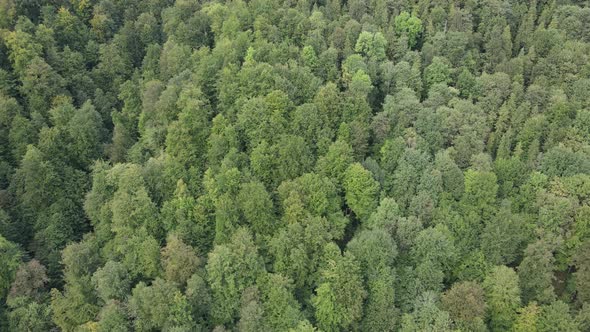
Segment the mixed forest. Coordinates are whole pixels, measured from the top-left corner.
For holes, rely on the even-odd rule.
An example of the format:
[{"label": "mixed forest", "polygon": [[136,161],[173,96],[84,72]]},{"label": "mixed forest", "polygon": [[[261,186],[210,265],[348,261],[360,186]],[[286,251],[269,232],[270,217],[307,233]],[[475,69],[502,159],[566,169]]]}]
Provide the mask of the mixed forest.
[{"label": "mixed forest", "polygon": [[563,0],[0,0],[0,330],[86,332],[162,331],[325,332],[348,331],[516,331],[590,331],[590,1]]}]

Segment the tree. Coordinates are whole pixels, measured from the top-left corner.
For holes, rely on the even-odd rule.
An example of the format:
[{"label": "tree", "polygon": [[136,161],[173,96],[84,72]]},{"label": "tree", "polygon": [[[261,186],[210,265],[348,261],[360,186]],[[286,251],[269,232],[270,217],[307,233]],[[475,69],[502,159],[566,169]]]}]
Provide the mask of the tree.
[{"label": "tree", "polygon": [[160,275],[161,271],[160,264],[160,247],[158,242],[155,238],[148,234],[144,228],[140,228],[135,234],[128,238],[116,238],[114,243],[118,243],[116,249],[122,257],[122,262],[130,274],[131,278],[139,278],[152,279]]},{"label": "tree", "polygon": [[78,111],[74,113],[68,124],[68,133],[72,140],[70,153],[75,156],[79,163],[83,167],[88,167],[92,161],[98,158],[102,153],[102,145],[104,138],[104,133],[103,123],[100,114],[96,111],[94,106],[90,102],[86,102]]},{"label": "tree", "polygon": [[429,261],[443,269],[443,271],[450,271],[456,259],[456,253],[452,236],[446,226],[440,224],[433,227],[427,228],[418,233],[412,251],[412,256],[417,263]]},{"label": "tree", "polygon": [[570,313],[570,309],[568,305],[562,301],[556,301],[548,305],[542,306],[538,323],[538,330],[543,332],[558,331],[579,331],[578,323],[573,318]]},{"label": "tree", "polygon": [[0,259],[2,268],[0,270],[0,297],[5,298],[8,293],[9,288],[15,277],[19,266],[21,261],[21,253],[17,245],[7,240],[0,235],[0,244],[1,252]]},{"label": "tree", "polygon": [[352,147],[348,143],[341,140],[337,140],[330,145],[326,154],[318,159],[316,166],[317,173],[336,180],[336,182],[340,187],[344,182],[347,168],[352,164],[354,159]]},{"label": "tree", "polygon": [[235,319],[238,313],[240,295],[246,288],[254,285],[257,279],[264,270],[260,256],[258,254],[258,250],[253,241],[252,236],[247,229],[241,228],[234,233],[230,242],[224,245],[219,245],[214,247],[213,251],[209,253],[209,259],[206,267],[209,284],[211,288],[213,301],[213,306],[211,314],[214,324],[225,324],[232,323]]},{"label": "tree", "polygon": [[483,220],[488,220],[494,214],[496,198],[498,187],[496,175],[492,172],[483,172],[471,170],[465,171],[465,189],[462,201],[465,207],[468,211],[472,211]]},{"label": "tree", "polygon": [[[333,250],[337,251],[336,255],[330,258],[325,262],[326,266],[322,271],[319,285],[316,290],[317,295],[312,298],[312,303],[315,309],[315,316],[318,322],[318,326],[325,331],[337,331],[341,329],[349,329],[357,324],[362,316],[362,309],[363,301],[366,296],[366,292],[362,284],[362,280],[360,272],[360,268],[355,258],[352,254],[346,254],[342,257],[336,247],[325,251]],[[328,244],[328,246],[336,246],[333,244]]]},{"label": "tree", "polygon": [[553,289],[554,275],[554,264],[555,260],[553,256],[553,246],[547,239],[542,239],[528,245],[524,253],[524,257],[518,269],[519,280],[522,292],[522,298],[524,303],[528,303],[532,300],[542,304],[547,303],[551,303],[555,298],[555,294]]},{"label": "tree", "polygon": [[538,317],[540,313],[540,307],[534,302],[530,302],[527,306],[522,308],[518,310],[518,316],[513,326],[513,330],[521,332],[530,331],[539,331],[537,326],[538,322]]},{"label": "tree", "polygon": [[376,208],[378,203],[379,187],[379,183],[375,181],[371,173],[364,168],[361,164],[356,163],[349,166],[345,173],[343,186],[344,186],[346,202],[355,213],[360,220],[366,220],[369,216]]},{"label": "tree", "polygon": [[27,152],[27,146],[35,141],[36,141],[38,134],[32,122],[26,118],[18,114],[12,119],[8,136],[8,140],[12,155],[13,160],[20,161]]},{"label": "tree", "polygon": [[59,74],[54,71],[52,67],[39,57],[35,57],[26,68],[22,81],[21,91],[26,97],[28,108],[39,112],[44,115],[49,108],[51,100],[59,94],[63,92],[64,80]]},{"label": "tree", "polygon": [[587,301],[590,297],[590,261],[587,254],[590,250],[590,241],[585,241],[580,247],[572,259],[577,271],[574,274],[574,275],[578,297],[583,301]]},{"label": "tree", "polygon": [[411,16],[408,12],[404,11],[395,17],[394,21],[395,31],[398,36],[402,36],[407,38],[409,47],[413,48],[418,45],[418,41],[421,36],[423,29],[421,20],[412,14]]},{"label": "tree", "polygon": [[203,326],[208,326],[209,322],[208,318],[212,303],[211,292],[207,283],[206,279],[202,276],[206,273],[202,270],[197,273],[193,274],[186,284],[185,295],[189,304],[192,309],[192,314],[195,322]]},{"label": "tree", "polygon": [[101,268],[100,268],[93,274],[92,281],[95,286],[98,296],[106,302],[112,299],[117,300],[122,300],[126,297],[130,290],[131,282],[127,271],[123,264],[113,261],[109,261]]},{"label": "tree", "polygon": [[15,70],[19,75],[23,75],[27,67],[36,57],[40,56],[43,49],[43,46],[35,41],[33,36],[28,32],[17,29],[18,30],[9,32],[5,38],[5,42],[9,50],[9,57]]},{"label": "tree", "polygon": [[374,330],[385,331],[395,331],[398,321],[399,311],[395,304],[395,296],[394,292],[395,286],[395,275],[392,269],[382,267],[375,275],[371,277],[366,286],[367,292],[367,301],[364,308],[364,316],[360,325],[363,330],[376,331]]},{"label": "tree", "polygon": [[132,191],[126,188],[121,188],[115,193],[111,202],[112,210],[112,229],[114,233],[123,236],[131,236],[139,228],[144,227],[150,236],[161,237],[161,232],[157,220],[157,212],[156,207],[149,196],[145,188],[141,187],[136,191]]},{"label": "tree", "polygon": [[97,304],[97,300],[91,280],[92,275],[100,265],[100,260],[98,254],[98,244],[95,237],[87,237],[82,241],[77,243],[73,243],[64,248],[62,252],[62,262],[64,266],[64,279],[66,282],[63,292],[53,288],[50,293],[51,297],[51,303],[52,319],[55,324],[63,330],[72,330],[94,319],[100,308]]},{"label": "tree", "polygon": [[54,326],[51,321],[52,312],[50,306],[46,303],[41,303],[34,301],[27,301],[23,298],[19,298],[10,304],[11,309],[8,315],[8,321],[10,330],[19,331],[32,331],[49,330],[55,327]]},{"label": "tree", "polygon": [[365,280],[370,280],[375,275],[379,275],[382,268],[393,268],[395,260],[397,256],[397,247],[390,234],[380,227],[375,229],[363,230],[356,235],[347,245],[347,251],[354,255],[360,265]]},{"label": "tree", "polygon": [[407,332],[418,331],[451,331],[451,321],[448,313],[438,308],[437,304],[438,300],[435,293],[429,292],[425,292],[415,299],[414,309],[411,314],[404,314],[402,318],[401,331]]},{"label": "tree", "polygon": [[385,60],[386,56],[385,52],[387,47],[387,42],[382,33],[381,32],[371,33],[363,30],[359,36],[356,43],[355,47],[355,51],[363,54],[373,61],[380,61]]},{"label": "tree", "polygon": [[167,238],[167,245],[161,250],[162,264],[164,271],[164,276],[167,281],[175,283],[181,287],[185,284],[190,277],[194,274],[201,265],[201,261],[193,248],[189,245],[186,244],[176,236],[172,235]]},{"label": "tree", "polygon": [[[149,287],[141,281],[133,290],[133,294],[129,301],[130,312],[134,318],[134,324],[137,330],[146,330],[172,328],[172,327],[190,323],[190,309],[186,304],[186,299],[172,283],[157,278]],[[182,317],[181,322],[177,321],[177,317]],[[175,311],[178,309],[182,310],[179,312]]]},{"label": "tree", "polygon": [[179,95],[177,103],[181,110],[178,115],[178,119],[170,124],[167,131],[166,142],[166,152],[179,162],[186,168],[194,168],[198,171],[202,171],[205,159],[207,145],[206,140],[209,135],[209,116],[210,112],[207,104],[200,100],[203,98],[200,90],[196,89],[185,88]]},{"label": "tree", "polygon": [[332,239],[340,239],[343,235],[348,219],[344,217],[341,209],[342,203],[342,199],[338,194],[337,190],[334,184],[327,178],[314,173],[309,173],[291,181],[286,181],[281,184],[278,189],[279,199],[282,203],[282,211],[285,222],[289,223],[300,222],[308,216],[321,217],[325,218],[328,223],[328,233]]},{"label": "tree", "polygon": [[34,259],[26,263],[22,263],[17,270],[12,284],[10,289],[9,298],[25,297],[30,298],[37,299],[41,293],[42,289],[49,280],[46,274],[46,268],[35,259]]},{"label": "tree", "polygon": [[486,306],[484,290],[478,283],[469,281],[456,283],[447,291],[443,295],[441,299],[443,308],[447,311],[457,327],[469,330],[485,330],[485,323],[484,321],[487,307]]},{"label": "tree", "polygon": [[451,82],[451,70],[445,58],[438,57],[434,57],[431,64],[427,66],[424,70],[424,83],[425,81],[427,91],[432,91],[435,84],[447,84]]},{"label": "tree", "polygon": [[493,268],[489,274],[485,279],[483,285],[485,292],[490,318],[490,326],[493,331],[501,331],[509,329],[512,327],[517,316],[517,310],[520,306],[521,302],[521,293],[518,282],[518,276],[514,270],[505,266],[498,266]]},{"label": "tree", "polygon": [[518,258],[518,254],[522,251],[529,237],[529,231],[526,229],[524,217],[521,215],[514,214],[510,211],[511,207],[503,203],[496,214],[490,221],[486,223],[481,233],[481,249],[489,262],[493,264],[511,264]]},{"label": "tree", "polygon": [[291,328],[295,328],[303,318],[302,312],[300,310],[300,305],[292,294],[292,285],[290,280],[279,274],[268,274],[261,278],[258,282],[262,291],[261,296],[262,310],[263,314],[262,321],[265,328],[271,330],[287,330]]},{"label": "tree", "polygon": [[238,197],[238,202],[241,211],[252,230],[255,236],[271,235],[277,227],[276,226],[273,203],[269,194],[262,183],[258,182],[250,182],[242,185]]},{"label": "tree", "polygon": [[254,332],[265,328],[263,317],[264,314],[262,305],[260,302],[260,292],[256,286],[245,289],[241,297],[240,319],[237,325],[239,330],[242,331]]},{"label": "tree", "polygon": [[394,262],[397,255],[397,251],[396,246],[390,234],[380,228],[369,230],[364,230],[357,234],[347,245],[347,251],[356,257],[363,275],[364,283],[367,290],[367,301],[364,307],[364,315],[360,327],[367,330],[393,331],[397,323],[398,310],[395,306],[395,298],[394,294],[395,284]]},{"label": "tree", "polygon": [[122,303],[112,300],[106,304],[100,312],[98,316],[98,331],[103,332],[109,331],[118,332],[125,332],[130,331],[128,314],[121,304]]}]

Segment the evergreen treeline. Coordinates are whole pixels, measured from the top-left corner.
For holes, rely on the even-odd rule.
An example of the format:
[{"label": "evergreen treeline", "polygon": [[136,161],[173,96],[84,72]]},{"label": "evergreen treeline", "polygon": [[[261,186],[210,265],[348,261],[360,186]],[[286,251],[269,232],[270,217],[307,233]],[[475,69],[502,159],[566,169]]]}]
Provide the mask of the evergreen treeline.
[{"label": "evergreen treeline", "polygon": [[223,1],[171,0],[0,0],[0,331],[324,331],[590,331],[590,2],[568,0],[245,0]]}]

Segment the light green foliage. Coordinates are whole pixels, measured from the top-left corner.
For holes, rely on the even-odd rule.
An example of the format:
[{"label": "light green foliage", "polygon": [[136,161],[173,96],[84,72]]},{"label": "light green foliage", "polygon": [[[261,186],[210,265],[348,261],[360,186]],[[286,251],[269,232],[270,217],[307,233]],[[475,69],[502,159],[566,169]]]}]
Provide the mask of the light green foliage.
[{"label": "light green foliage", "polygon": [[62,252],[62,263],[64,266],[64,279],[66,283],[62,292],[54,288],[50,291],[51,299],[52,321],[60,328],[68,331],[93,319],[100,309],[97,305],[96,297],[91,279],[92,275],[100,265],[98,253],[98,244],[94,237],[89,237],[78,243],[73,243],[64,248]]},{"label": "light green foliage", "polygon": [[404,11],[394,18],[395,33],[399,36],[407,37],[408,45],[411,48],[415,47],[423,31],[422,21],[414,15],[410,15],[408,12]]},{"label": "light green foliage", "polygon": [[590,75],[590,12],[587,1],[528,1],[327,0],[321,1],[103,0],[0,0],[0,331],[183,331],[590,331]]},{"label": "light green foliage", "polygon": [[497,179],[496,175],[491,172],[469,170],[465,172],[465,189],[462,201],[466,209],[474,212],[478,216],[484,220],[486,220],[490,218],[495,208],[496,197],[498,188]]},{"label": "light green foliage", "polygon": [[488,311],[491,318],[490,325],[491,329],[495,331],[503,331],[512,327],[517,316],[517,310],[521,304],[521,291],[519,287],[518,276],[513,269],[503,266],[498,266],[493,268],[484,281],[483,285],[486,296],[486,302],[488,306]]},{"label": "light green foliage", "polygon": [[128,315],[124,308],[120,304],[115,301],[110,301],[105,305],[101,311],[98,316],[98,331],[103,332],[111,331],[116,332],[125,332],[130,331]]},{"label": "light green foliage", "polygon": [[358,234],[348,243],[347,250],[355,256],[359,262],[364,276],[367,280],[371,280],[374,275],[378,275],[382,269],[388,268],[392,268],[397,255],[397,248],[390,234],[382,229],[378,228],[371,230],[363,230]]},{"label": "light green foliage", "polygon": [[407,332],[418,331],[452,331],[451,326],[451,320],[448,313],[438,308],[437,304],[438,300],[433,292],[425,292],[415,299],[414,310],[411,314],[403,314],[400,332],[401,331]]},{"label": "light green foliage", "polygon": [[338,239],[342,236],[347,223],[348,219],[344,217],[340,208],[342,203],[342,199],[339,195],[333,183],[327,178],[314,173],[309,173],[291,181],[284,181],[278,189],[279,198],[282,203],[282,211],[285,222],[290,223],[300,222],[308,216],[325,217],[329,223],[329,233],[334,239]]},{"label": "light green foliage", "polygon": [[535,332],[539,330],[537,326],[538,322],[538,317],[540,313],[540,307],[534,302],[530,302],[527,306],[522,308],[518,310],[518,316],[513,326],[513,330],[520,332],[530,331]]},{"label": "light green foliage", "polygon": [[361,53],[365,55],[372,60],[378,61],[382,61],[386,56],[385,52],[387,47],[387,42],[382,33],[379,32],[375,33],[371,33],[363,30],[359,36],[356,42],[355,49],[356,52]]},{"label": "light green foliage", "polygon": [[[326,266],[322,271],[319,285],[316,291],[316,296],[312,298],[312,302],[315,309],[315,316],[318,322],[319,328],[325,331],[337,331],[341,329],[349,329],[356,325],[360,319],[362,314],[362,302],[367,295],[362,283],[360,268],[354,256],[350,254],[346,254],[342,257],[338,251],[335,257],[331,257],[325,262]],[[336,247],[335,250],[340,251]]]},{"label": "light green foliage", "polygon": [[264,328],[270,330],[287,330],[291,328],[295,328],[303,318],[303,316],[300,310],[300,305],[293,295],[291,282],[286,278],[279,274],[269,274],[259,281],[261,292],[262,314],[262,319]]},{"label": "light green foliage", "polygon": [[568,305],[562,301],[556,301],[548,305],[542,306],[538,323],[538,330],[542,332],[559,331],[573,332],[580,331],[578,324],[573,318],[570,313],[570,309]]},{"label": "light green foliage", "polygon": [[15,331],[41,331],[50,329],[54,326],[51,322],[52,311],[49,305],[45,303],[40,303],[33,301],[29,302],[23,299],[19,299],[19,303],[13,303],[11,306],[11,310],[8,316],[9,329]]},{"label": "light green foliage", "polygon": [[168,236],[166,247],[162,248],[161,255],[162,264],[164,271],[164,276],[167,281],[173,282],[182,287],[192,275],[196,272],[202,262],[192,247],[182,242],[183,241],[175,236]]},{"label": "light green foliage", "polygon": [[338,140],[329,146],[327,154],[318,159],[316,166],[316,171],[320,174],[335,179],[339,185],[342,185],[345,179],[347,167],[354,161],[352,148],[348,143]]},{"label": "light green foliage", "polygon": [[124,299],[130,291],[130,282],[128,273],[125,267],[120,262],[108,261],[103,267],[98,269],[94,274],[92,278],[92,281],[95,286],[98,296],[106,302],[107,302],[111,299],[118,300]]},{"label": "light green foliage", "polygon": [[398,220],[402,215],[398,204],[392,198],[386,197],[381,200],[378,207],[373,213],[368,220],[366,224],[367,228],[376,228],[383,227],[388,228],[394,226]]},{"label": "light green foliage", "polygon": [[23,75],[26,68],[33,59],[41,54],[42,50],[42,45],[36,42],[33,36],[25,31],[19,30],[9,32],[5,38],[5,42],[10,51],[9,58],[18,74]]},{"label": "light green foliage", "polygon": [[13,243],[0,236],[0,244],[1,252],[0,259],[2,263],[0,271],[0,295],[5,298],[16,274],[18,268],[20,264],[22,254],[17,246]]},{"label": "light green foliage", "polygon": [[452,268],[456,258],[456,253],[452,236],[446,227],[442,225],[437,225],[437,226],[425,229],[419,233],[415,240],[415,244],[412,250],[412,254],[417,262],[431,261],[433,263],[439,265],[444,271],[448,271]]},{"label": "light green foliage", "polygon": [[233,236],[229,244],[216,246],[210,254],[206,268],[207,270],[208,281],[212,291],[213,303],[212,317],[215,323],[219,324],[230,323],[236,318],[241,292],[248,287],[253,285],[259,276],[263,271],[263,265],[251,235],[247,229],[240,228]]},{"label": "light green foliage", "polygon": [[23,84],[21,89],[23,94],[27,97],[27,103],[29,108],[40,112],[43,114],[47,111],[53,98],[57,97],[63,91],[64,79],[48,64],[41,57],[35,57],[26,68],[23,74],[25,76],[22,78]]},{"label": "light green foliage", "polygon": [[[337,235],[341,236],[343,230],[335,227],[324,217],[301,216],[294,222],[290,223],[283,229],[276,234],[269,242],[270,252],[274,260],[273,264],[274,270],[294,280],[295,292],[299,297],[308,296],[312,292],[311,287],[316,284],[319,277],[318,270],[322,262],[322,253],[325,245]],[[298,214],[304,213],[300,200],[289,207],[287,213]]]},{"label": "light green foliage", "polygon": [[371,173],[367,170],[359,163],[355,163],[348,167],[345,174],[344,187],[346,202],[355,213],[360,220],[366,220],[370,214],[378,205],[379,183],[375,181]]},{"label": "light green foliage", "polygon": [[249,183],[243,184],[238,195],[238,200],[240,208],[245,219],[248,223],[255,234],[272,234],[276,227],[276,218],[274,214],[274,210],[273,203],[269,194],[262,183],[258,182],[251,182]]},{"label": "light green foliage", "polygon": [[186,303],[186,299],[172,283],[157,278],[149,287],[141,281],[133,290],[132,295],[129,301],[130,313],[135,317],[134,324],[135,328],[140,331],[148,331],[154,329],[164,329],[185,324],[190,324],[190,309]]},{"label": "light green foliage", "polygon": [[429,66],[425,68],[424,73],[424,80],[427,89],[430,89],[433,85],[441,83],[446,84],[450,83],[451,79],[451,71],[448,65],[443,58],[435,57],[432,62]]},{"label": "light green foliage", "polygon": [[197,170],[201,170],[203,166],[206,152],[206,140],[209,134],[209,114],[208,107],[199,100],[200,96],[200,91],[188,91],[184,90],[179,96],[178,105],[182,110],[178,116],[178,120],[173,122],[169,126],[166,138],[166,152],[179,162],[188,168],[193,167]]},{"label": "light green foliage", "polygon": [[130,274],[133,278],[147,278],[149,279],[157,277],[161,273],[160,264],[160,248],[157,240],[151,236],[142,228],[123,243],[118,244],[117,249],[123,257],[122,262],[128,270]]},{"label": "light green foliage", "polygon": [[577,287],[578,293],[582,301],[587,301],[588,298],[590,298],[590,262],[587,254],[590,250],[590,242],[588,240],[582,244],[577,253],[573,258],[573,262],[577,270],[574,275]]},{"label": "light green foliage", "polygon": [[539,240],[528,245],[524,253],[524,257],[518,269],[518,274],[522,292],[522,297],[524,304],[533,301],[542,304],[552,302],[555,298],[553,286],[554,279],[555,259],[553,256],[553,246],[548,240]]}]

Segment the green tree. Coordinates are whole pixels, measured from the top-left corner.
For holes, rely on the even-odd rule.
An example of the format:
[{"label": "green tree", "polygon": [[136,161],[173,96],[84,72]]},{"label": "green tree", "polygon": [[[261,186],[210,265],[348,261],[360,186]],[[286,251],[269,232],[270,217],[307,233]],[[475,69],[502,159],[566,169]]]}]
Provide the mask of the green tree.
[{"label": "green tree", "polygon": [[590,241],[585,241],[580,247],[576,253],[573,258],[573,263],[576,268],[574,275],[578,297],[583,301],[587,301],[590,297],[590,261],[588,258],[587,254],[590,250]]},{"label": "green tree", "polygon": [[361,53],[366,56],[370,59],[376,61],[381,61],[386,58],[386,54],[387,42],[382,33],[380,32],[373,33],[365,31],[363,31],[359,36],[356,42],[355,49],[356,52]]},{"label": "green tree", "polygon": [[429,292],[425,292],[415,299],[414,309],[412,313],[402,315],[401,331],[407,332],[418,331],[451,331],[451,320],[449,316],[449,313],[438,308],[438,299],[435,293]]},{"label": "green tree", "polygon": [[475,282],[469,281],[456,283],[447,291],[443,295],[441,299],[443,308],[447,311],[457,327],[468,330],[477,331],[485,331],[485,320],[486,308],[485,295],[482,286]]},{"label": "green tree", "polygon": [[92,282],[95,286],[97,294],[103,301],[107,302],[112,299],[117,300],[123,300],[130,292],[131,281],[124,265],[118,262],[112,261],[109,260],[103,267],[98,269],[92,276]]},{"label": "green tree", "polygon": [[498,266],[493,268],[489,274],[485,279],[483,285],[486,296],[486,302],[488,305],[488,311],[490,319],[490,328],[495,331],[503,331],[511,328],[517,316],[517,309],[519,309],[521,302],[521,292],[519,287],[518,276],[514,270],[505,266]]},{"label": "green tree", "polygon": [[[133,289],[133,293],[129,301],[130,312],[134,318],[134,325],[137,330],[143,331],[147,331],[155,329],[163,329],[175,327],[179,323],[190,324],[190,308],[181,304],[187,300],[173,284],[158,278],[149,286],[141,282]],[[179,316],[183,318],[177,320]],[[177,307],[180,303],[181,307]],[[180,312],[176,311],[180,308]]]},{"label": "green tree", "polygon": [[98,331],[103,332],[111,331],[115,332],[125,332],[130,331],[129,320],[127,311],[123,308],[122,304],[117,301],[111,300],[103,307],[98,316]]},{"label": "green tree", "polygon": [[[327,257],[326,266],[322,271],[319,285],[316,290],[317,295],[312,298],[312,303],[315,309],[315,315],[318,322],[318,326],[325,331],[337,331],[341,329],[349,329],[356,325],[362,316],[363,302],[366,296],[366,292],[363,286],[360,268],[354,256],[348,253],[341,257],[338,248],[332,248],[337,252],[334,257]],[[334,244],[328,244],[334,246]]]},{"label": "green tree", "polygon": [[274,214],[274,209],[270,194],[266,190],[263,184],[259,182],[250,182],[242,185],[238,196],[238,202],[241,211],[253,232],[254,236],[271,235],[276,228],[276,217]]},{"label": "green tree", "polygon": [[201,262],[194,249],[189,245],[186,244],[176,236],[172,235],[167,238],[167,243],[161,252],[161,258],[165,279],[170,282],[173,282],[182,287],[187,281],[197,270],[200,266]]},{"label": "green tree", "polygon": [[63,93],[64,80],[59,74],[54,71],[52,67],[39,57],[35,57],[26,68],[23,75],[21,91],[26,98],[29,109],[45,114],[48,109],[53,98]]},{"label": "green tree", "polygon": [[535,302],[531,302],[525,307],[518,309],[518,316],[513,326],[513,330],[520,332],[531,331],[535,332],[538,331],[538,317],[540,313],[540,308]]},{"label": "green tree", "polygon": [[212,291],[213,305],[211,313],[214,324],[229,324],[233,323],[237,316],[239,307],[239,299],[243,291],[247,288],[255,284],[257,279],[264,271],[264,267],[256,246],[253,241],[252,236],[248,230],[244,228],[240,228],[235,232],[230,242],[224,245],[219,245],[214,247],[213,251],[209,253],[209,258],[206,266],[208,281]]},{"label": "green tree", "polygon": [[371,173],[358,163],[356,163],[349,166],[346,171],[344,177],[344,187],[346,202],[355,213],[361,221],[367,220],[370,215],[376,208],[378,204],[379,184],[373,177]]},{"label": "green tree", "polygon": [[555,299],[555,295],[553,287],[554,277],[554,264],[555,260],[553,256],[553,246],[549,241],[541,239],[533,243],[529,244],[524,252],[524,257],[518,268],[518,272],[523,302],[528,304],[531,300],[542,304],[546,303],[550,303]]},{"label": "green tree", "polygon": [[1,254],[0,258],[2,262],[0,272],[1,279],[0,280],[0,297],[5,298],[8,293],[9,288],[15,277],[19,266],[21,262],[21,258],[22,254],[17,245],[7,240],[0,235],[0,242]]},{"label": "green tree", "polygon": [[422,21],[417,17],[408,13],[408,12],[404,11],[395,17],[394,21],[395,31],[398,36],[402,36],[407,38],[409,48],[413,48],[417,45],[423,31]]},{"label": "green tree", "polygon": [[540,316],[538,322],[538,330],[543,332],[558,331],[580,331],[578,324],[573,318],[570,313],[570,309],[568,305],[562,301],[556,301],[552,303],[541,307]]}]

